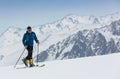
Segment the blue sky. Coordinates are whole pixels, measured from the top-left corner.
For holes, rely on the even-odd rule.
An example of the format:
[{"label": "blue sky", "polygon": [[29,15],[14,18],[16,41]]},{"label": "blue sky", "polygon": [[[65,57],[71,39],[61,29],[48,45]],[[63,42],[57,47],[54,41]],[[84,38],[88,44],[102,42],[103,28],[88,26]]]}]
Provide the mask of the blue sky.
[{"label": "blue sky", "polygon": [[23,27],[27,27],[29,25],[33,26],[36,25],[41,25],[43,24],[52,22],[62,18],[68,14],[72,14],[83,15],[96,15],[98,16],[107,14],[116,12],[120,12],[120,0],[0,0],[0,28],[1,26],[0,30],[1,32],[5,30],[6,28],[10,26]]}]

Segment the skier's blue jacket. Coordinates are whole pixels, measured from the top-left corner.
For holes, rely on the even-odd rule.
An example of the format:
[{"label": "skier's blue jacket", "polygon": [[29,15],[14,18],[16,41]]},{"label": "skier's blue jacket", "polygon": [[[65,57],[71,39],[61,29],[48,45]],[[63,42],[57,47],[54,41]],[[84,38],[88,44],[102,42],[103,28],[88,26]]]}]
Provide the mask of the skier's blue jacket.
[{"label": "skier's blue jacket", "polygon": [[29,46],[33,46],[34,44],[34,40],[35,40],[37,44],[38,40],[35,33],[33,32],[30,33],[26,32],[23,37],[22,41],[24,46],[27,46],[25,45]]}]

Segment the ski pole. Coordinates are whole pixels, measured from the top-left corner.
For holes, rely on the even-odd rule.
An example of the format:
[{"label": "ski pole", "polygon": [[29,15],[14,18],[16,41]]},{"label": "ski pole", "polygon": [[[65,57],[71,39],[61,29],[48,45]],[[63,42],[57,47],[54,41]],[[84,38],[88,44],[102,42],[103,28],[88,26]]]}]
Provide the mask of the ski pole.
[{"label": "ski pole", "polygon": [[37,51],[37,67],[38,65],[38,59],[39,47],[39,43],[38,45],[37,48],[38,46]]},{"label": "ski pole", "polygon": [[15,69],[17,65],[24,52],[26,50],[24,49],[22,53],[18,59],[15,65],[14,66]]}]

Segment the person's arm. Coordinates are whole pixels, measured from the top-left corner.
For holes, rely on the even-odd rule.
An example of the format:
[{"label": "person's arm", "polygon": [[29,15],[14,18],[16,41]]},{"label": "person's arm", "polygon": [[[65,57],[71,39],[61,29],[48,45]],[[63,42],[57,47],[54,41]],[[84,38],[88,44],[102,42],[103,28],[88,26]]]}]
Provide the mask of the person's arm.
[{"label": "person's arm", "polygon": [[26,34],[24,34],[22,41],[23,45],[26,46],[27,45],[26,42]]},{"label": "person's arm", "polygon": [[35,33],[34,32],[35,38],[34,36],[36,43],[40,44],[39,43],[39,41]]}]

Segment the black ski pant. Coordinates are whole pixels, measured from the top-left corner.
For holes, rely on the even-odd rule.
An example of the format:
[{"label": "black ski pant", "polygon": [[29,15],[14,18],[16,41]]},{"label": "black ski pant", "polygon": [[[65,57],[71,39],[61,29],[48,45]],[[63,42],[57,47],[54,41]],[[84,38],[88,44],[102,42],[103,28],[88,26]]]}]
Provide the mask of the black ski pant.
[{"label": "black ski pant", "polygon": [[28,54],[26,58],[28,60],[32,59],[33,50],[33,46],[28,46],[27,48]]}]

